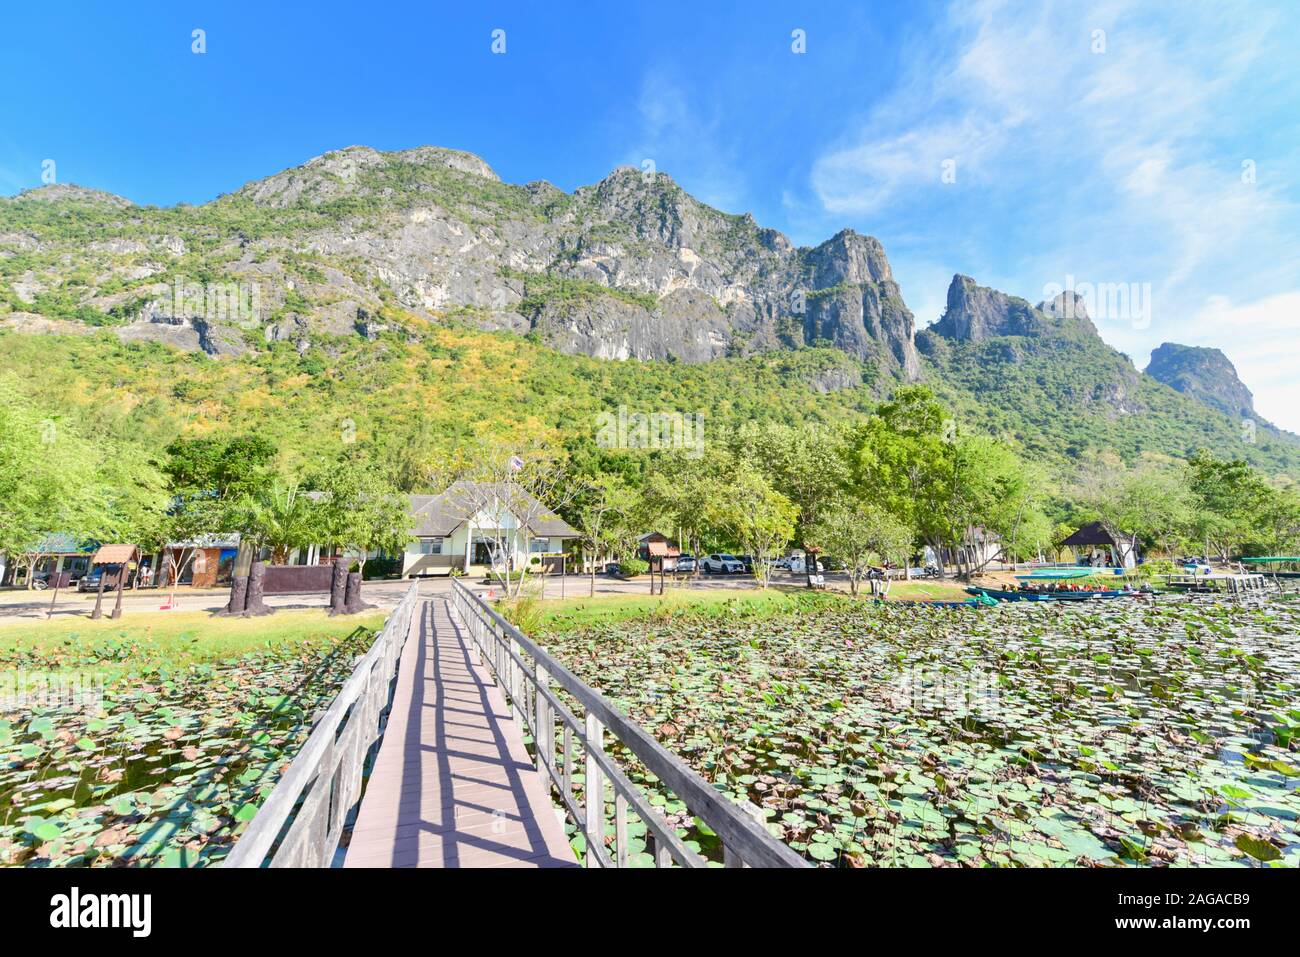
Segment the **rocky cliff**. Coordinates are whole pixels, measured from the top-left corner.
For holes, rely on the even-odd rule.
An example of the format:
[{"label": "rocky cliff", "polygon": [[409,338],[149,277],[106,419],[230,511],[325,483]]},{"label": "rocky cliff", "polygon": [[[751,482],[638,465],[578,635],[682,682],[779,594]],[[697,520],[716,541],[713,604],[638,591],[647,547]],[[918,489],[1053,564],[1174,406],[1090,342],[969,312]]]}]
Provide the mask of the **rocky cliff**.
[{"label": "rocky cliff", "polygon": [[933,332],[948,339],[976,342],[999,336],[1036,334],[1043,329],[1042,315],[1025,300],[978,284],[969,276],[955,275],[948,288],[946,309],[940,320],[931,327]]},{"label": "rocky cliff", "polygon": [[529,334],[558,349],[610,359],[676,359],[692,363],[825,341],[899,379],[914,379],[920,370],[913,342],[914,326],[879,241],[847,230],[814,248],[796,248],[782,233],[758,226],[750,215],[728,215],[695,200],[665,175],[624,168],[570,195],[544,182],[504,184],[486,162],[471,154],[432,147],[389,153],[351,146],[258,181],[202,206],[158,209],[70,186],[49,187],[0,201],[0,310],[5,324],[29,329],[54,320],[113,327],[124,339],[161,341],[219,356],[239,353],[262,340],[291,342],[301,349],[319,338],[396,330],[405,316]]},{"label": "rocky cliff", "polygon": [[1150,362],[1145,370],[1146,374],[1210,407],[1232,417],[1253,418],[1255,414],[1252,393],[1240,380],[1234,366],[1220,349],[1190,346],[1166,342],[1152,352]]}]

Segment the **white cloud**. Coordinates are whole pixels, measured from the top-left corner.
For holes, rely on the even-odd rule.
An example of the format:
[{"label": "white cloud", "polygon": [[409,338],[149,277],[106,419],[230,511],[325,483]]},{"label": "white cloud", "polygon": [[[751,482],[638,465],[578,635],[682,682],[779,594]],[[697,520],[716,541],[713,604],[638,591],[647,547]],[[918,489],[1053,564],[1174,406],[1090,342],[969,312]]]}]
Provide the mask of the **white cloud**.
[{"label": "white cloud", "polygon": [[[979,282],[1010,275],[1010,292],[1035,300],[1046,283],[1076,282],[1151,284],[1155,316],[1149,328],[1098,323],[1103,336],[1139,359],[1161,340],[1184,342],[1204,332],[1203,345],[1230,346],[1260,406],[1282,421],[1297,398],[1277,356],[1296,358],[1290,343],[1300,329],[1300,311],[1290,307],[1300,287],[1298,210],[1277,160],[1252,183],[1242,181],[1242,167],[1286,111],[1284,94],[1299,82],[1282,11],[1259,4],[1227,9],[1208,4],[1146,8],[1117,3],[1093,5],[985,0],[953,6],[922,41],[911,71],[811,165],[810,186],[829,218],[869,216],[876,221],[854,224],[891,242],[891,235],[929,233],[924,252],[930,262],[951,249],[949,272],[971,272]],[[941,194],[937,162],[946,155],[958,160],[958,193]],[[908,287],[905,294],[932,303],[937,294]],[[1096,30],[1104,31],[1105,53],[1092,52]]]},{"label": "white cloud", "polygon": [[733,148],[725,143],[719,109],[706,101],[705,91],[685,88],[663,70],[651,70],[644,76],[638,99],[638,110],[641,122],[638,142],[624,158],[625,163],[638,167],[646,160],[652,161],[657,171],[665,173],[679,182],[689,182],[692,194],[707,204],[729,211],[745,209],[743,181],[739,173],[742,167]]},{"label": "white cloud", "polygon": [[1300,289],[1238,304],[1223,296],[1212,296],[1187,324],[1183,331],[1185,344],[1220,347],[1236,367],[1239,376],[1255,396],[1256,411],[1266,420],[1300,434],[1300,337],[1296,334],[1300,323]]}]

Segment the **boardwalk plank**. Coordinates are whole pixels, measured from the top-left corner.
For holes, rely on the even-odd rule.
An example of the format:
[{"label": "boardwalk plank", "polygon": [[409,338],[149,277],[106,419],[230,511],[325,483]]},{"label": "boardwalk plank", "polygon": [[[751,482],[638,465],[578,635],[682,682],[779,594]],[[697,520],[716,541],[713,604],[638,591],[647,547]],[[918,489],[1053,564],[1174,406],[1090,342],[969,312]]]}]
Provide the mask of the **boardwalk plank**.
[{"label": "boardwalk plank", "polygon": [[432,599],[423,605],[404,649],[392,710],[343,863],[345,867],[578,867],[549,796],[548,787],[531,762],[517,724],[508,714],[504,699],[453,618],[446,599]]}]

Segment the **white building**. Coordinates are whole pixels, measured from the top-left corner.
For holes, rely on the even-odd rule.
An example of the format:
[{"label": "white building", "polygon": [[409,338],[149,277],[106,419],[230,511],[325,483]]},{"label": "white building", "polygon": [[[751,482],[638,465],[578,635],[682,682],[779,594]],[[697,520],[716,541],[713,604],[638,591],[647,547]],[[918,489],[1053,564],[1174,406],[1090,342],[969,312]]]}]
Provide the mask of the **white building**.
[{"label": "white building", "polygon": [[404,578],[449,575],[454,568],[470,574],[486,574],[494,568],[502,572],[508,563],[513,570],[527,566],[533,557],[561,553],[568,541],[580,534],[562,519],[549,512],[532,497],[516,489],[504,490],[498,495],[480,483],[457,482],[439,495],[411,495],[411,507],[415,521],[414,538],[404,553],[402,572]]}]

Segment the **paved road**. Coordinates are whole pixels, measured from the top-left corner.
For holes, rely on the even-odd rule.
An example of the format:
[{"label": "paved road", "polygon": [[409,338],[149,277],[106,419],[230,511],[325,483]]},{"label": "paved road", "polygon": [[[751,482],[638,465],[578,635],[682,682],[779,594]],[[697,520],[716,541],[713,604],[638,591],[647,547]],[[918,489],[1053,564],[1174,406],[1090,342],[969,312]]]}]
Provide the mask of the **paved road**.
[{"label": "paved road", "polygon": [[[0,623],[8,619],[42,620],[49,617],[53,591],[0,590]],[[181,587],[176,590],[176,610],[214,612],[226,607],[229,589],[196,589]],[[548,599],[587,597],[592,589],[589,575],[550,576],[544,582],[544,597]],[[406,591],[410,581],[367,581],[363,587],[363,598],[383,610],[391,609]],[[71,590],[60,590],[52,618],[88,617],[96,595]],[[160,588],[125,592],[123,599],[123,615],[160,611],[169,594]],[[669,584],[668,589],[717,588],[752,589],[756,584],[750,576],[702,576],[698,579]],[[650,595],[650,580],[623,581],[598,574],[595,589],[597,595]],[[279,608],[310,608],[328,606],[328,595],[273,596],[265,598],[266,604]],[[420,579],[419,592],[422,597],[447,596],[451,590],[450,578]],[[475,580],[468,583],[477,590],[500,592],[500,588]],[[103,603],[106,615],[113,608],[114,595],[105,594]],[[783,575],[773,580],[778,583],[799,584],[802,580]]]},{"label": "paved road", "polygon": [[[49,617],[53,592],[0,589],[0,623],[14,619],[42,620]],[[226,607],[229,589],[196,589],[181,587],[176,590],[176,610],[214,612]],[[749,575],[703,575],[668,584],[668,590],[721,589],[749,590],[756,587],[756,581]],[[550,599],[588,597],[592,588],[590,575],[549,576],[543,581],[544,597]],[[393,608],[410,585],[409,581],[367,581],[363,587],[363,599],[383,610]],[[60,591],[52,618],[88,617],[96,596],[71,589]],[[123,599],[123,614],[160,612],[169,594],[160,588],[126,592]],[[650,595],[650,583],[648,577],[629,582],[597,574],[595,582],[595,595]],[[328,595],[273,596],[265,598],[266,604],[279,608],[311,608],[328,606]],[[448,596],[451,591],[451,580],[446,578],[430,578],[419,581],[419,594],[423,597]],[[804,578],[779,571],[773,578],[773,584],[801,586]],[[829,586],[847,588],[847,576],[827,574]],[[481,580],[468,582],[475,590],[500,592],[500,586],[483,584]],[[104,598],[105,613],[112,611],[114,596],[106,594]]]},{"label": "paved road", "polygon": [[[6,591],[0,594],[0,622],[16,619],[44,620],[49,615],[53,592]],[[225,608],[229,597],[229,589],[192,589],[183,587],[176,590],[176,611],[215,611]],[[362,593],[363,599],[383,610],[392,609],[411,583],[399,581],[365,582]],[[123,614],[158,613],[169,596],[165,590],[145,589],[138,591],[127,591],[123,597]],[[95,594],[60,591],[52,618],[88,617],[94,606]],[[329,595],[322,594],[301,596],[267,596],[265,604],[278,608],[312,608],[329,606]],[[421,594],[450,589],[449,583],[421,583]],[[113,609],[114,596],[105,594],[103,605],[105,616]]]}]

